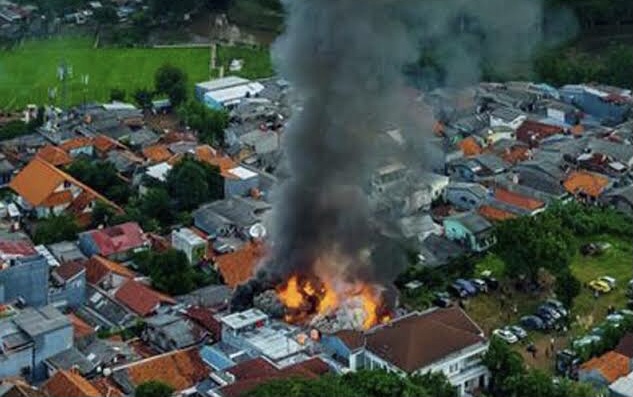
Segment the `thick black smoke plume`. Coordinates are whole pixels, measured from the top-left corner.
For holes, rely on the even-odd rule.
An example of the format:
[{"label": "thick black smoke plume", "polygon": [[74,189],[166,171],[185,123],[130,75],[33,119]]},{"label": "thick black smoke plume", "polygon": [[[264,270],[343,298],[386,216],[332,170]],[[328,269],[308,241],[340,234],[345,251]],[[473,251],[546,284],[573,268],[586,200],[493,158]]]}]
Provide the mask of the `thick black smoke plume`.
[{"label": "thick black smoke plume", "polygon": [[274,60],[280,74],[290,82],[301,105],[294,114],[285,133],[286,179],[276,193],[271,255],[263,265],[257,278],[236,292],[234,306],[239,307],[253,295],[294,273],[311,272],[317,258],[325,253],[335,251],[343,257],[364,259],[341,262],[339,274],[346,278],[390,285],[404,264],[402,252],[378,233],[368,200],[367,189],[370,178],[385,151],[379,138],[389,127],[398,126],[415,150],[406,157],[413,170],[424,170],[425,144],[432,122],[425,114],[421,121],[411,116],[410,102],[407,98],[405,86],[412,81],[402,72],[412,65],[416,65],[422,51],[432,53],[443,72],[443,84],[462,85],[478,82],[484,64],[493,64],[499,69],[527,58],[541,38],[543,17],[538,0],[286,0],[286,31],[275,44],[273,51]]}]

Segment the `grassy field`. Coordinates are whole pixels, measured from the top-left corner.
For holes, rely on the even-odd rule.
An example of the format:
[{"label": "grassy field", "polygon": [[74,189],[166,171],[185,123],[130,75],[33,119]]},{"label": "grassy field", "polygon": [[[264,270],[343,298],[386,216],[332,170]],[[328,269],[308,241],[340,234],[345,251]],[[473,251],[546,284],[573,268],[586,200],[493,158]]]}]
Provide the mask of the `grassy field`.
[{"label": "grassy field", "polygon": [[[529,339],[537,345],[541,353],[535,359],[525,351],[525,346],[521,344],[515,345],[515,349],[521,353],[528,365],[546,370],[553,370],[553,359],[543,354],[550,342],[550,338],[554,337],[557,349],[566,348],[570,339],[584,334],[605,319],[609,305],[617,308],[624,308],[627,300],[625,295],[626,285],[633,276],[633,245],[631,241],[617,236],[595,236],[583,240],[583,242],[609,242],[613,247],[600,256],[582,256],[579,252],[574,258],[571,265],[572,272],[583,284],[582,292],[575,298],[571,313],[572,323],[567,335],[554,335],[531,331]],[[545,296],[513,292],[503,299],[499,292],[487,295],[480,295],[468,302],[466,309],[470,316],[479,323],[488,335],[493,330],[518,321],[521,316],[532,313]],[[618,282],[620,288],[596,298],[584,284],[600,276],[613,276]],[[491,253],[477,267],[477,271],[490,270],[498,277],[503,276],[503,262]]]},{"label": "grassy field", "polygon": [[[61,101],[61,86],[57,76],[57,69],[62,60],[72,66],[73,73],[68,86],[68,104],[77,104],[82,102],[85,94],[88,101],[92,100],[103,101],[108,100],[111,88],[123,88],[130,94],[139,88],[153,88],[154,71],[165,63],[170,63],[179,67],[186,71],[192,88],[195,82],[206,80],[210,77],[209,68],[210,50],[203,48],[171,48],[163,49],[93,48],[91,39],[86,38],[66,38],[27,42],[16,50],[0,52],[0,108],[19,108],[28,103],[49,103],[48,94],[50,88],[57,88],[57,104]],[[272,73],[268,51],[235,47],[221,47],[218,54],[219,62],[227,66],[231,59],[238,58],[245,60],[245,66],[240,75],[251,78],[269,77]],[[86,88],[81,82],[81,75],[89,75],[89,83]]]}]

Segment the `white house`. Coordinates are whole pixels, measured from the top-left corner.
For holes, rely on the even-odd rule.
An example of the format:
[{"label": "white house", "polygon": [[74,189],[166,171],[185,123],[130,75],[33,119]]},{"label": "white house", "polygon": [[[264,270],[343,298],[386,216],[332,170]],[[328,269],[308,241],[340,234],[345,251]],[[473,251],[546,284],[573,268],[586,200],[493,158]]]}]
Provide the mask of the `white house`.
[{"label": "white house", "polygon": [[207,241],[195,233],[191,229],[185,228],[180,228],[180,229],[172,231],[171,239],[173,248],[184,252],[188,259],[190,264],[196,264],[204,258],[207,248]]},{"label": "white house", "polygon": [[527,118],[525,114],[515,109],[511,108],[498,108],[491,112],[490,117],[490,127],[496,127],[503,126],[508,127],[516,131]]},{"label": "white house", "polygon": [[381,326],[376,327],[364,334],[364,343],[359,343],[354,347],[362,346],[362,356],[355,356],[353,360],[348,361],[350,369],[354,371],[362,368],[369,369],[381,369],[402,374],[423,374],[431,372],[443,372],[447,377],[449,382],[456,388],[458,396],[463,397],[476,390],[487,387],[490,377],[490,371],[482,364],[482,358],[488,349],[489,343],[481,329],[469,316],[458,307],[444,309],[434,308],[422,313],[416,312]]}]

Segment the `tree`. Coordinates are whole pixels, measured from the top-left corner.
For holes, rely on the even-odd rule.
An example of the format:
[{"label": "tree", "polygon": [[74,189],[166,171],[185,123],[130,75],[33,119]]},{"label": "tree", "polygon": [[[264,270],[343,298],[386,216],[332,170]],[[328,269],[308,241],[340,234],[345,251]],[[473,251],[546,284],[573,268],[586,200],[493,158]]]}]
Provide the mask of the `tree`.
[{"label": "tree", "polygon": [[178,112],[179,116],[189,127],[198,132],[200,141],[210,144],[220,146],[224,145],[224,131],[227,127],[229,122],[229,116],[227,112],[222,110],[214,110],[209,108],[203,104],[196,101],[190,101],[179,108]]},{"label": "tree", "polygon": [[566,307],[572,307],[573,299],[580,293],[581,289],[581,282],[568,270],[560,273],[556,278],[556,286],[555,291],[558,298]]},{"label": "tree", "polygon": [[75,240],[80,229],[72,216],[64,214],[60,215],[52,216],[38,222],[35,228],[35,232],[33,237],[35,244],[51,244],[68,240]]},{"label": "tree", "polygon": [[124,89],[118,88],[114,88],[110,90],[110,99],[111,103],[116,101],[121,102],[125,101],[126,96],[126,92]]},{"label": "tree", "polygon": [[174,249],[170,249],[160,253],[149,251],[138,253],[134,258],[134,262],[142,273],[149,276],[152,282],[152,286],[157,289],[171,295],[180,295],[188,293],[195,289],[212,283],[218,279],[206,274],[189,264],[187,257],[183,252]]},{"label": "tree", "polygon": [[166,227],[171,225],[175,220],[175,212],[169,195],[164,188],[150,188],[140,199],[138,207],[143,214],[148,217],[157,220],[161,226]]},{"label": "tree", "polygon": [[134,91],[134,99],[137,104],[143,109],[151,109],[154,93],[147,89],[141,88]]},{"label": "tree", "polygon": [[112,163],[105,161],[98,161],[94,162],[88,159],[80,158],[73,162],[67,169],[68,173],[105,196],[109,199],[118,203],[123,204],[127,203],[132,193],[129,185],[120,178],[116,169]]},{"label": "tree", "polygon": [[508,395],[506,387],[507,380],[513,377],[519,376],[523,374],[525,370],[522,358],[518,352],[514,351],[503,341],[498,338],[492,338],[489,348],[484,357],[483,362],[490,369],[492,376],[490,382],[490,389],[493,395],[498,396],[503,396]]},{"label": "tree", "polygon": [[[184,71],[179,68],[169,64],[165,64],[156,71],[155,78],[155,88],[157,92],[167,95],[171,102],[172,106],[176,107],[185,102],[187,95],[187,77]],[[175,4],[179,2],[171,2]]]},{"label": "tree", "polygon": [[168,193],[176,202],[179,209],[185,211],[192,210],[204,202],[220,199],[223,197],[222,184],[222,180],[219,169],[190,158],[185,158],[180,162],[168,173],[166,183]]},{"label": "tree", "polygon": [[163,382],[159,381],[148,381],[143,383],[142,383],[136,388],[134,393],[136,397],[169,397],[173,394],[174,390],[171,386]]},{"label": "tree", "polygon": [[113,208],[109,205],[99,200],[96,204],[92,211],[91,216],[91,223],[92,227],[96,228],[102,225],[110,225],[111,220],[112,221],[116,214]]},{"label": "tree", "polygon": [[99,25],[112,25],[116,24],[119,20],[116,9],[112,6],[105,6],[95,10],[94,15],[95,19]]},{"label": "tree", "polygon": [[575,252],[574,238],[569,229],[564,226],[561,220],[550,212],[546,212],[533,217],[524,217],[506,221],[498,225],[496,234],[498,242],[495,249],[506,265],[506,273],[511,277],[526,276],[531,282],[536,283],[538,279],[539,269],[544,268],[555,276],[568,270],[571,259]]}]

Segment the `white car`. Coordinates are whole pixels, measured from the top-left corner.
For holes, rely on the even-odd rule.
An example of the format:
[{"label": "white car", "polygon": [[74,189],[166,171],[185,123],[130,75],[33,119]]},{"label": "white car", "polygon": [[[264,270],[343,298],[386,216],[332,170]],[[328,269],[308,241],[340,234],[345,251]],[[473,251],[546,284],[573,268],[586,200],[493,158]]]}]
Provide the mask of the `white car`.
[{"label": "white car", "polygon": [[612,277],[606,276],[602,276],[604,277],[600,277],[599,280],[604,282],[608,284],[609,285],[611,289],[615,289],[616,285],[616,279]]},{"label": "white car", "polygon": [[492,334],[500,338],[509,344],[513,344],[517,342],[518,342],[518,337],[508,330],[504,329],[495,329]]}]

